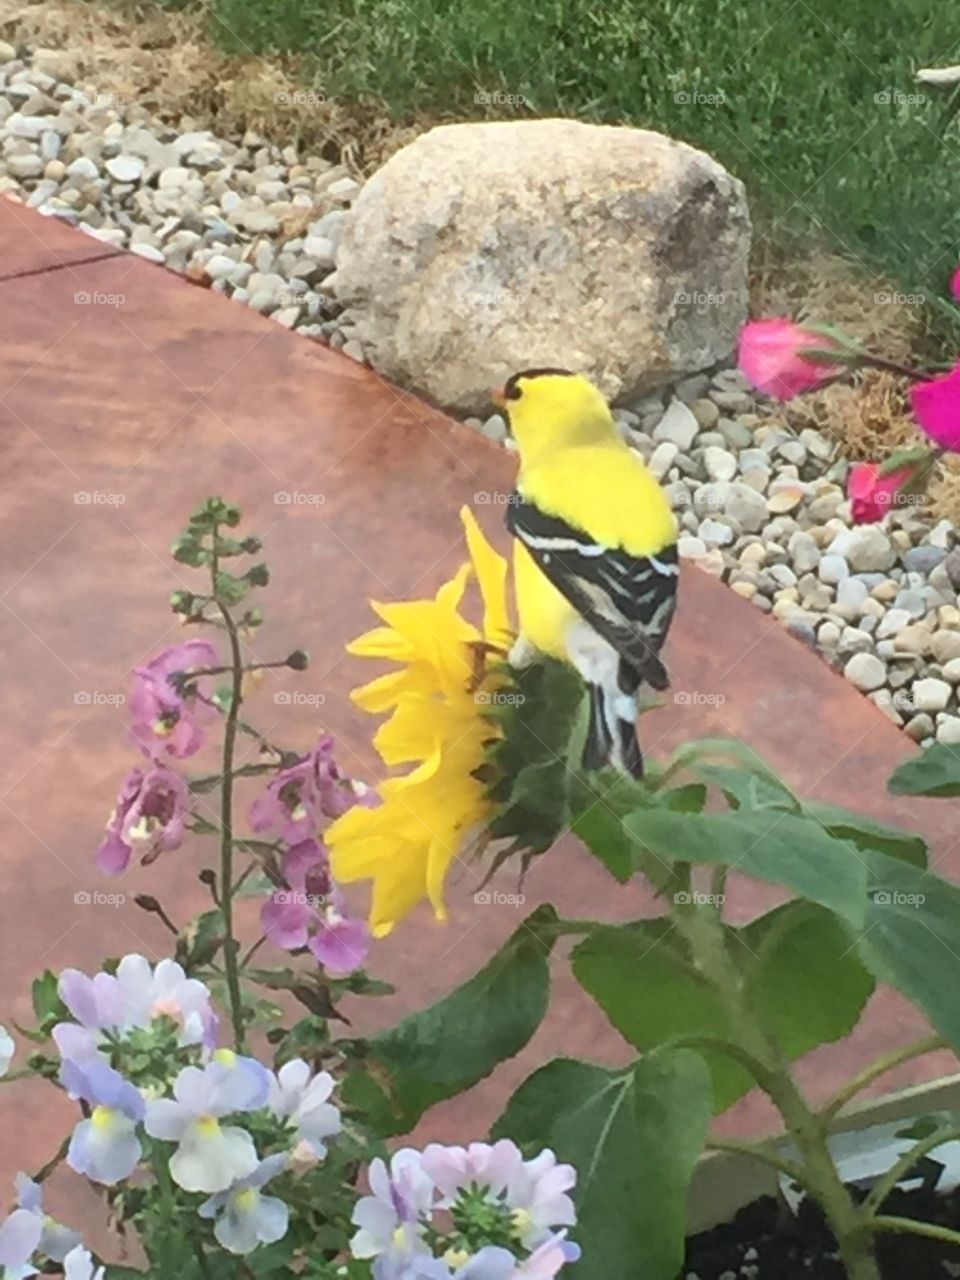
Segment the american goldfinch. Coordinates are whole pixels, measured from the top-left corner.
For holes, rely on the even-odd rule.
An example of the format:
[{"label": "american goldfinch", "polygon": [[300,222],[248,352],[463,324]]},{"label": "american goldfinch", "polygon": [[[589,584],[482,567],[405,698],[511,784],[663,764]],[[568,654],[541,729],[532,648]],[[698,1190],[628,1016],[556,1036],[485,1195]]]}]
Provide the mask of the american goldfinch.
[{"label": "american goldfinch", "polygon": [[561,369],[544,368],[519,371],[491,398],[505,410],[520,458],[517,488],[508,505],[507,524],[515,538],[514,567],[520,634],[510,658],[515,666],[529,665],[540,653],[568,662],[578,670],[590,690],[590,717],[582,767],[595,770],[609,764],[637,777],[643,773],[643,759],[636,734],[637,694],[642,681],[660,691],[668,686],[668,676],[659,656],[674,612],[678,579],[677,524],[661,487],[638,456],[623,442],[604,396],[586,378]]}]

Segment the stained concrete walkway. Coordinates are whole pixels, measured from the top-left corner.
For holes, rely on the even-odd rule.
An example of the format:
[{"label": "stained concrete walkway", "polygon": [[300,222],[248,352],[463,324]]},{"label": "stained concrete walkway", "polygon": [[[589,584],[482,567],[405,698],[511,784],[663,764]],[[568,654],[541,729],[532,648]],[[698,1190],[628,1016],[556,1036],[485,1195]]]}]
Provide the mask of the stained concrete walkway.
[{"label": "stained concrete walkway", "polygon": [[[115,695],[128,692],[131,667],[182,635],[165,602],[172,587],[197,585],[166,553],[192,506],[214,491],[243,505],[246,528],[261,532],[273,574],[257,655],[275,658],[300,645],[312,653],[312,669],[296,682],[270,678],[248,712],[283,743],[307,748],[321,727],[336,733],[344,766],[369,779],[377,772],[369,741],[373,722],[350,707],[347,690],[368,676],[363,663],[344,657],[343,644],[372,623],[366,601],[431,593],[463,558],[457,509],[468,502],[503,548],[502,507],[486,495],[509,493],[514,465],[511,456],[352,361],[135,257],[120,254],[6,200],[0,200],[0,442],[0,643],[5,673],[0,741],[0,904],[0,1021],[30,1020],[29,981],[43,967],[95,969],[102,957],[136,950],[160,958],[169,935],[131,903],[134,892],[149,891],[180,921],[204,904],[194,846],[109,884],[95,873],[93,857],[119,781],[134,760]],[[934,844],[939,870],[960,879],[960,857],[947,806],[892,800],[883,791],[887,776],[914,748],[871,704],[757,610],[696,569],[685,568],[669,659],[675,691],[721,696],[714,703],[672,703],[644,719],[646,746],[656,755],[693,736],[733,733],[764,755],[803,793],[924,830]],[[421,913],[374,951],[371,966],[401,988],[396,1000],[364,1002],[356,1012],[360,1026],[424,1005],[476,970],[517,923],[516,909],[473,904],[478,871],[464,866],[455,877],[448,925]],[[552,1011],[531,1046],[467,1097],[436,1109],[420,1133],[459,1139],[480,1136],[514,1085],[536,1065],[559,1053],[615,1062],[626,1053],[616,1034],[573,984],[560,961]],[[525,886],[526,909],[547,898],[569,914],[624,919],[656,909],[642,887],[620,888],[570,840],[537,863]],[[14,1169],[42,1164],[63,1136],[64,1113],[49,1088],[0,1089],[0,1198]],[[852,1041],[812,1054],[800,1074],[821,1095],[851,1064],[916,1035],[919,1021],[897,996],[878,994]],[[738,1129],[767,1127],[772,1119],[757,1099],[747,1099],[723,1122]],[[775,899],[771,890],[740,881],[732,909],[746,917]],[[121,889],[128,901],[119,908],[76,902],[76,894]],[[275,691],[325,696],[323,705],[275,705]]]}]

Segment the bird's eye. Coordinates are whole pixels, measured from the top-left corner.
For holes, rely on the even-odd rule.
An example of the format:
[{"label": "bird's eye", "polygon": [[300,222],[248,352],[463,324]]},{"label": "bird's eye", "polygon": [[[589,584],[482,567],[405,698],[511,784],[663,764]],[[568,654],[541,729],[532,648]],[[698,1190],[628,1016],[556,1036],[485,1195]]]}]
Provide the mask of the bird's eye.
[{"label": "bird's eye", "polygon": [[504,389],[504,398],[508,400],[520,400],[522,393],[519,384],[509,382]]}]

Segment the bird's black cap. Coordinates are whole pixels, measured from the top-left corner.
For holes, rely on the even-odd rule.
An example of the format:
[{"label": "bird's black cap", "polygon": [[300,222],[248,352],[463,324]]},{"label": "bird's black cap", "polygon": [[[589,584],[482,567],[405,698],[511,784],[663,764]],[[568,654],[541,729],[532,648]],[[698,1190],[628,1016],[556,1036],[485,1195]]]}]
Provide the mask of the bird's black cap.
[{"label": "bird's black cap", "polygon": [[520,380],[533,379],[544,376],[574,376],[571,370],[558,367],[538,367],[519,371],[513,374],[503,386],[503,395],[506,400],[519,399],[521,393],[519,384]]}]

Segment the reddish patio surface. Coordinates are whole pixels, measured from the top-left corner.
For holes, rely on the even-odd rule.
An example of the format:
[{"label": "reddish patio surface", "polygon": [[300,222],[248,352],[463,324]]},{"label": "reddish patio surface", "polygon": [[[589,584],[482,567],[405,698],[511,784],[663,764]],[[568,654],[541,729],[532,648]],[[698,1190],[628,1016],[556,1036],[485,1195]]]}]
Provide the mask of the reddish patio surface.
[{"label": "reddish patio surface", "polygon": [[[121,777],[134,761],[122,710],[104,699],[127,691],[131,667],[182,634],[165,601],[172,587],[198,584],[169,559],[166,548],[194,505],[215,491],[243,505],[246,529],[261,532],[274,580],[263,598],[268,617],[253,656],[269,660],[303,645],[314,660],[305,676],[269,678],[247,710],[251,719],[286,744],[306,748],[322,727],[336,733],[344,766],[365,778],[377,775],[369,738],[374,723],[351,707],[347,691],[369,673],[342,653],[345,642],[372,623],[367,598],[393,599],[431,593],[463,558],[457,508],[470,503],[493,538],[506,548],[501,499],[512,487],[513,459],[496,447],[352,361],[136,258],[121,255],[0,199],[0,396],[4,481],[0,510],[0,634],[7,678],[0,741],[0,797],[6,822],[0,858],[0,1021],[29,1021],[29,981],[43,967],[95,969],[102,957],[137,950],[158,959],[167,944],[164,929],[131,902],[135,891],[153,892],[178,921],[205,903],[189,848],[113,883],[98,878],[91,860]],[[884,780],[914,748],[872,705],[772,622],[707,575],[686,567],[669,656],[674,690],[723,696],[711,705],[672,703],[644,719],[647,750],[659,755],[690,736],[735,734],[769,759],[802,794],[857,807],[925,832],[940,871],[957,878],[960,867],[948,806],[891,799]],[[369,1026],[430,1002],[476,970],[518,922],[517,909],[474,904],[479,869],[463,865],[454,875],[449,923],[440,926],[422,911],[374,951],[371,968],[399,984],[400,996],[357,1007],[358,1026]],[[480,1137],[514,1085],[537,1065],[559,1054],[615,1062],[626,1047],[565,973],[559,957],[552,1011],[531,1045],[470,1095],[435,1109],[417,1135]],[[657,909],[641,886],[620,889],[572,839],[538,861],[524,887],[526,912],[543,899],[578,917],[628,918]],[[0,1092],[0,1195],[14,1169],[42,1164],[60,1141],[64,1113],[49,1089],[19,1085]],[[821,1096],[854,1065],[917,1034],[918,1018],[897,996],[877,995],[852,1039],[812,1054],[800,1071],[811,1091]],[[723,1123],[740,1131],[770,1128],[773,1119],[758,1099],[747,1099]],[[742,881],[735,886],[732,912],[746,918],[774,900],[773,891]],[[121,907],[78,904],[76,893],[121,890],[128,898]],[[945,1055],[883,1081],[898,1084],[955,1063]],[[275,692],[325,695],[324,704],[275,704]],[[517,888],[511,872],[497,882],[506,893]]]}]

